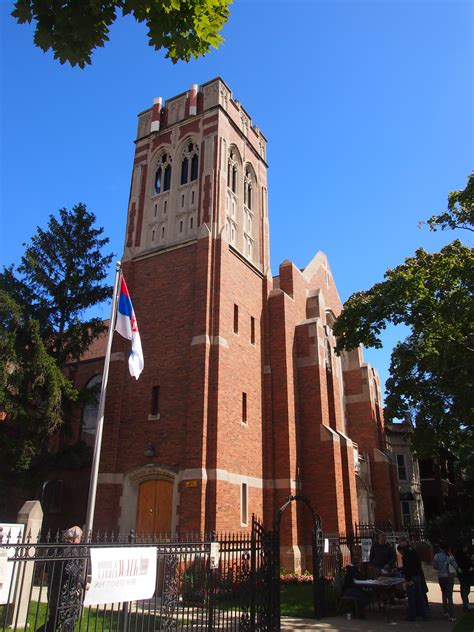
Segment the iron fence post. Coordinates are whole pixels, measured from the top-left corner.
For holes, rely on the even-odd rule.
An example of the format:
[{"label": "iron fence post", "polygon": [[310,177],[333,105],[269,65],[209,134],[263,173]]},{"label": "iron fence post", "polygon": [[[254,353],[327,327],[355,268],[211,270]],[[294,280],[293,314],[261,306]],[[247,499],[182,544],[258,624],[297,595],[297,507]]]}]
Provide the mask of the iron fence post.
[{"label": "iron fence post", "polygon": [[251,548],[250,572],[251,574],[250,593],[250,631],[253,632],[255,631],[255,624],[256,614],[255,603],[256,581],[256,545],[255,522],[255,517],[253,514],[252,517]]}]

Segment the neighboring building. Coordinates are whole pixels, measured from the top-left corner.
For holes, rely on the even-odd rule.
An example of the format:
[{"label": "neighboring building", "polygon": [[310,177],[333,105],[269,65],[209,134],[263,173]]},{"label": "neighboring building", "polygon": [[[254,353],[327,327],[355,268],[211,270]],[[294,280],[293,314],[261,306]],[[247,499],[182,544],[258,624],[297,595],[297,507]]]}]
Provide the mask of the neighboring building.
[{"label": "neighboring building", "polygon": [[396,467],[399,498],[403,527],[418,526],[425,524],[425,514],[422,493],[422,482],[420,478],[420,470],[418,461],[412,452],[411,437],[414,428],[409,420],[403,422],[386,424],[387,446],[392,454],[393,461]]},{"label": "neighboring building", "polygon": [[[139,324],[146,366],[138,382],[129,376],[127,366],[129,344],[115,336],[108,388],[95,526],[152,533],[250,529],[252,512],[271,525],[276,511],[290,494],[303,493],[322,517],[326,531],[350,531],[363,513],[364,520],[400,523],[394,467],[386,451],[379,381],[376,372],[364,363],[361,349],[336,357],[332,326],[342,307],[326,257],[319,252],[303,271],[285,260],[274,278],[270,271],[267,190],[266,139],[220,78],[168,100],[162,110],[160,98],[139,117],[127,221],[123,268]],[[282,562],[287,568],[304,566],[312,523],[303,506],[292,504],[282,521]],[[103,365],[104,343],[102,338],[71,372],[78,387],[99,383]],[[82,418],[81,436],[89,443],[94,433],[94,406],[89,406]]]}]

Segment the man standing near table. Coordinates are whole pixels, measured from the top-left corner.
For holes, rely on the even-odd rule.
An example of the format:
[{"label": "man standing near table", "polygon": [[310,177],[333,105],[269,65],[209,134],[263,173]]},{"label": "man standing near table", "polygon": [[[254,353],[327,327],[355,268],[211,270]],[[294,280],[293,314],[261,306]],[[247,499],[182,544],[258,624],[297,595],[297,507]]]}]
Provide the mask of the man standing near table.
[{"label": "man standing near table", "polygon": [[420,559],[416,551],[409,543],[408,539],[404,537],[399,540],[398,550],[401,554],[402,558],[402,572],[406,582],[407,587],[408,609],[408,613],[407,620],[412,621],[416,620],[417,615],[421,616],[425,621],[429,619],[429,611],[427,597],[426,598],[427,588],[426,583]]},{"label": "man standing near table", "polygon": [[381,531],[377,533],[377,539],[372,545],[370,552],[369,562],[374,569],[376,576],[382,575],[391,571],[395,565],[396,558],[396,554],[393,546],[387,542],[386,534]]}]

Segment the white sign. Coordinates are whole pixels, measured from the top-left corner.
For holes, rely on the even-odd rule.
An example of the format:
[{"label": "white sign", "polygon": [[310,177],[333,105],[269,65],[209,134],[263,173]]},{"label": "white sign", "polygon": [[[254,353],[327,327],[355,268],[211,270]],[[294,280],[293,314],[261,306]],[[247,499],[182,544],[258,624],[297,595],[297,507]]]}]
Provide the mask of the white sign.
[{"label": "white sign", "polygon": [[217,569],[219,567],[220,553],[220,544],[217,542],[213,542],[210,546],[210,569],[213,570]]},{"label": "white sign", "polygon": [[85,593],[84,606],[125,602],[148,599],[152,597],[155,591],[157,562],[157,547],[113,547],[109,548],[91,548],[91,577],[89,589]]},{"label": "white sign", "polygon": [[326,538],[324,540],[324,553],[329,553],[329,540],[330,539]]},{"label": "white sign", "polygon": [[[4,545],[0,548],[0,604],[5,604],[13,601],[14,595],[14,582],[16,575],[16,568],[14,573],[14,563],[7,560],[14,555],[15,550],[14,546],[23,540],[24,525],[20,524],[14,524],[0,523],[0,545]],[[5,547],[5,543],[12,546]]]},{"label": "white sign", "polygon": [[372,540],[369,538],[362,538],[361,540],[361,544],[362,562],[369,562],[371,548],[372,546]]}]

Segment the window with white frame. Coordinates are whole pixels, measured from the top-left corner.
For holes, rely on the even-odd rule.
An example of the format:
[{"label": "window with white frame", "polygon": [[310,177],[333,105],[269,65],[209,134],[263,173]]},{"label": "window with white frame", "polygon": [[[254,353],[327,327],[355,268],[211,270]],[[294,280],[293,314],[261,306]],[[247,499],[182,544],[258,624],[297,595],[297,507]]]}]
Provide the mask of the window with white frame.
[{"label": "window with white frame", "polygon": [[248,164],[245,168],[244,177],[244,254],[247,258],[252,259],[254,254],[253,223],[254,214],[253,213],[253,191],[255,187],[255,179],[251,168]]}]

